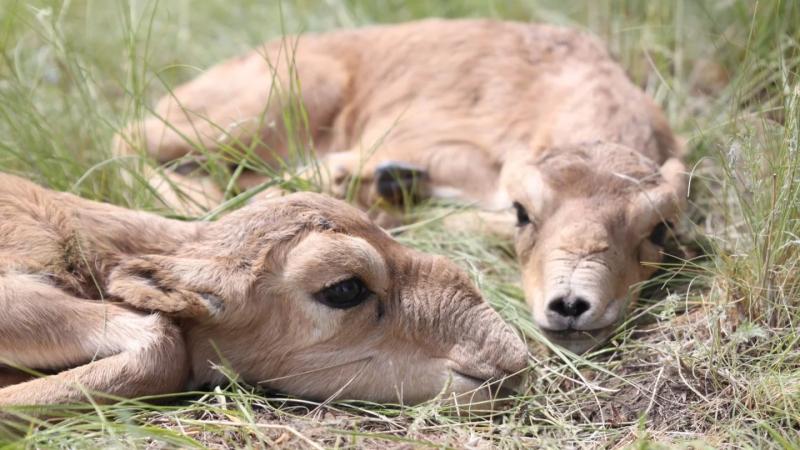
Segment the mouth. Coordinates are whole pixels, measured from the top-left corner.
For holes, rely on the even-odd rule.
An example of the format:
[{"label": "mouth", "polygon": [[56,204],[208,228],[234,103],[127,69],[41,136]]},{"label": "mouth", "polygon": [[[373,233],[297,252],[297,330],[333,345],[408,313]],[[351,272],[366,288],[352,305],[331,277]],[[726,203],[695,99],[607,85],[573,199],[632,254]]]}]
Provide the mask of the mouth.
[{"label": "mouth", "polygon": [[477,384],[481,385],[490,383],[492,381],[491,379],[479,378],[457,370],[453,370],[453,373],[460,376],[461,377],[469,380]]},{"label": "mouth", "polygon": [[563,339],[581,339],[592,338],[596,339],[601,337],[613,330],[613,327],[606,327],[602,328],[589,330],[582,330],[570,328],[562,330],[540,329],[549,336],[557,337]]},{"label": "mouth", "polygon": [[611,325],[606,327],[589,330],[579,330],[570,328],[562,330],[554,330],[541,328],[541,330],[548,339],[558,345],[569,349],[577,353],[581,353],[596,345],[604,343],[611,335],[617,326]]},{"label": "mouth", "polygon": [[513,382],[513,379],[509,379],[503,378],[499,379],[491,378],[481,378],[457,370],[453,370],[454,374],[475,384],[475,388],[486,388],[490,391],[492,398],[500,398],[513,396],[516,392],[515,387],[517,383]]}]

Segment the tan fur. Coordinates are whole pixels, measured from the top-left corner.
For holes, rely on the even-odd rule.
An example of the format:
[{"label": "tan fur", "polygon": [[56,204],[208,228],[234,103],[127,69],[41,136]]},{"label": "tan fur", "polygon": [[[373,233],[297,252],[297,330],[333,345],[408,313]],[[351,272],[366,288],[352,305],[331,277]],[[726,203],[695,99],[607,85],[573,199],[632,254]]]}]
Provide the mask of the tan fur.
[{"label": "tan fur", "polygon": [[[49,191],[16,177],[0,174],[0,384],[0,405],[76,402],[93,393],[125,397],[167,393],[226,380],[215,365],[227,366],[244,381],[321,401],[330,397],[416,403],[443,393],[485,400],[491,393],[484,380],[500,380],[526,368],[526,346],[481,297],[466,275],[446,259],[424,255],[400,246],[362,213],[336,200],[312,192],[259,200],[214,222],[181,222]],[[373,294],[365,302],[348,309],[335,309],[314,300],[314,293],[352,276],[361,279]],[[10,366],[58,374],[28,381]]]},{"label": "tan fur", "polygon": [[[190,154],[199,146],[213,153],[222,145],[240,147],[255,143],[256,153],[269,162],[287,155],[287,136],[281,132],[280,113],[286,105],[294,73],[302,90],[302,101],[309,114],[309,128],[296,131],[300,140],[308,133],[328,175],[328,191],[343,196],[351,176],[359,175],[363,186],[357,197],[363,206],[373,205],[379,197],[372,179],[377,167],[388,162],[402,162],[422,169],[429,177],[428,195],[468,200],[487,210],[502,210],[518,204],[548,203],[552,208],[536,217],[541,229],[534,240],[522,233],[517,240],[525,272],[526,294],[539,324],[548,328],[547,318],[537,312],[552,295],[545,282],[530,271],[546,270],[549,247],[569,247],[575,239],[550,237],[576,223],[573,234],[589,233],[604,244],[573,249],[578,253],[601,249],[633,255],[646,235],[640,227],[654,227],[651,219],[603,216],[598,209],[627,204],[632,184],[641,187],[660,182],[657,167],[678,154],[678,145],[661,112],[643,92],[634,86],[598,40],[581,32],[568,28],[486,20],[428,20],[420,22],[305,35],[271,42],[247,55],[222,63],[159,101],[155,116],[129,128],[115,140],[118,152],[129,153],[141,147],[162,163]],[[631,282],[642,281],[639,261],[629,258],[609,270],[606,282],[627,288]],[[599,313],[605,303],[615,303],[608,316],[621,317],[622,288],[613,289],[615,298],[592,299]],[[605,238],[603,232],[579,223],[589,216],[606,228],[614,227],[629,240]],[[680,203],[680,180],[670,188],[670,200],[658,204]],[[566,197],[584,200],[582,204],[557,212]],[[182,187],[199,182],[172,174]],[[581,331],[607,327],[603,325],[576,324]],[[561,244],[540,244],[544,236]],[[572,345],[566,344],[577,351],[586,348],[586,344]],[[558,202],[541,198],[546,192]],[[626,229],[629,222],[637,232]]]}]

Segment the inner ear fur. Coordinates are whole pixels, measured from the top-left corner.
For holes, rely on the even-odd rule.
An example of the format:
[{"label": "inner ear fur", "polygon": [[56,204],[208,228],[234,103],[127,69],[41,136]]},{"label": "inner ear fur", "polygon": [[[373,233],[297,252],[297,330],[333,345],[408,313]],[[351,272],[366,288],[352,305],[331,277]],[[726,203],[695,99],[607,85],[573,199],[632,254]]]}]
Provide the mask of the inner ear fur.
[{"label": "inner ear fur", "polygon": [[213,261],[197,258],[189,258],[155,255],[148,255],[124,260],[114,268],[110,275],[107,289],[109,294],[138,309],[161,312],[173,317],[201,319],[214,317],[224,310],[228,299],[236,294],[237,289],[247,288],[240,278]]},{"label": "inner ear fur", "polygon": [[[534,163],[521,163],[515,161],[504,164],[500,177],[500,183],[507,192],[512,200],[520,202],[526,209],[531,218],[538,218],[545,214],[551,207],[556,197],[556,193],[545,176]],[[510,201],[505,207],[511,207]]]}]

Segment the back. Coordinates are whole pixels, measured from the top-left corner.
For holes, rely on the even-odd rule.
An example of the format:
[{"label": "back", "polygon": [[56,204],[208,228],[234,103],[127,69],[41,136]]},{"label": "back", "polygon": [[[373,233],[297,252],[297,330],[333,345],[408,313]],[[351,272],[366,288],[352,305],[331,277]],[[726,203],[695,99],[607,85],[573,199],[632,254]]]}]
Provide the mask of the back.
[{"label": "back", "polygon": [[[351,83],[352,93],[336,122],[333,149],[339,150],[361,145],[366,148],[380,141],[382,147],[400,146],[421,151],[458,145],[481,150],[495,162],[502,162],[507,151],[523,147],[534,149],[600,140],[622,144],[642,151],[659,163],[675,150],[671,133],[661,113],[638,87],[634,85],[597,38],[576,29],[546,25],[487,20],[427,20],[398,25],[365,28],[358,31],[361,40],[354,42],[360,53]],[[333,33],[331,41],[334,51],[344,36]]]}]

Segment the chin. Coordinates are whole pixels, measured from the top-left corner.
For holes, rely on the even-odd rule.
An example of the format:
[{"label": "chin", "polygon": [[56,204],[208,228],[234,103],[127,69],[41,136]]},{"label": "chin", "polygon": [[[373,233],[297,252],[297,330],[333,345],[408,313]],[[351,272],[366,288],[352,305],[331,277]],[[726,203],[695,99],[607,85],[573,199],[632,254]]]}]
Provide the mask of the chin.
[{"label": "chin", "polygon": [[515,389],[522,379],[485,381],[455,372],[452,377],[452,382],[447,390],[447,394],[441,396],[444,404],[453,408],[457,413],[480,414],[492,413],[504,408],[512,401],[511,397],[516,393]]},{"label": "chin", "polygon": [[603,328],[591,330],[568,330],[562,331],[542,330],[543,334],[553,343],[576,354],[582,354],[594,347],[604,344],[612,335],[616,327],[612,325]]}]

